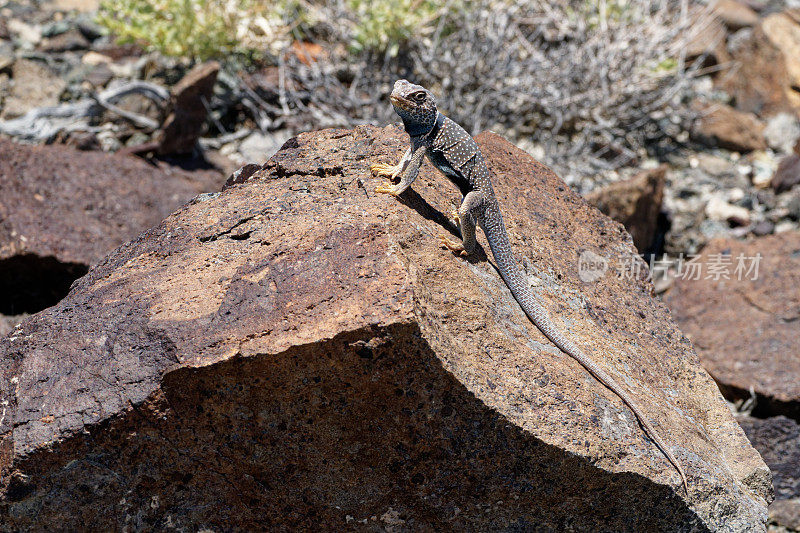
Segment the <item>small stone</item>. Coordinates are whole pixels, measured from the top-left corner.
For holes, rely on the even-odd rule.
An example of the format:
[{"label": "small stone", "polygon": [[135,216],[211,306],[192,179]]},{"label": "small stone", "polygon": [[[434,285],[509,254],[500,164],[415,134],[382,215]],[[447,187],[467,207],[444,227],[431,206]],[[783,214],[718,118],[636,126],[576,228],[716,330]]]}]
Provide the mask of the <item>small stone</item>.
[{"label": "small stone", "polygon": [[729,173],[733,170],[733,166],[730,161],[721,157],[711,154],[701,152],[697,154],[696,158],[698,161],[698,167],[713,176],[720,176]]},{"label": "small stone", "polygon": [[775,234],[779,234],[787,232],[792,232],[799,228],[797,224],[791,221],[783,221],[776,224],[774,231]]},{"label": "small stone", "polygon": [[41,32],[42,37],[53,37],[65,33],[70,30],[71,26],[69,22],[65,20],[59,20],[43,26]]},{"label": "small stone", "polygon": [[30,25],[23,22],[17,19],[12,19],[7,22],[8,31],[13,35],[15,34],[20,41],[22,41],[23,47],[26,45],[31,48],[37,45],[42,40],[42,31],[40,26]]},{"label": "small stone", "polygon": [[101,149],[96,135],[92,132],[87,131],[83,132],[79,131],[74,131],[69,133],[69,134],[63,143],[69,146],[72,146],[82,151],[91,151]]},{"label": "small stone", "polygon": [[709,145],[736,151],[748,152],[756,150],[762,150],[767,147],[763,137],[764,124],[753,114],[739,111],[729,106],[716,104],[710,106],[702,103],[698,103],[693,106],[704,114],[694,129],[695,136],[701,141]]},{"label": "small stone", "polygon": [[751,153],[752,173],[752,181],[753,185],[759,188],[764,188],[769,186],[773,178],[777,165],[776,160],[770,155],[762,151]]},{"label": "small stone", "polygon": [[27,59],[17,59],[12,68],[13,84],[11,90],[5,99],[3,108],[0,112],[0,118],[5,119],[16,118],[37,107],[56,105],[62,92],[66,86],[66,82],[49,69],[44,63]]},{"label": "small stone", "polygon": [[226,181],[225,187],[229,187],[236,184],[240,184],[245,182],[256,172],[261,169],[260,165],[252,163],[244,165],[230,175]]},{"label": "small stone", "polygon": [[800,182],[800,155],[793,153],[783,158],[771,178],[770,185],[776,193],[780,193],[787,191]]},{"label": "small stone", "polygon": [[768,145],[775,150],[780,152],[787,153],[791,152],[794,144],[800,139],[800,122],[794,114],[784,113],[779,113],[768,120],[764,132],[764,137]]},{"label": "small stone", "polygon": [[9,47],[3,46],[6,43],[0,43],[0,72],[8,70],[10,71],[10,68],[13,64],[15,60],[15,56],[13,52],[13,47],[7,46]]},{"label": "small stone", "polygon": [[104,87],[113,77],[113,73],[107,64],[99,64],[91,69],[85,76],[84,80],[90,83],[93,87],[98,88]]},{"label": "small stone", "polygon": [[776,200],[776,196],[774,192],[770,189],[762,189],[757,191],[755,196],[758,203],[762,205],[767,210],[771,210],[775,208],[777,204]]},{"label": "small stone", "polygon": [[108,56],[98,53],[94,51],[90,51],[82,56],[81,61],[84,65],[88,65],[93,66],[101,64],[108,64],[113,63],[113,59]]},{"label": "small stone", "polygon": [[787,216],[794,221],[800,220],[800,194],[796,194],[790,199],[786,205],[787,211]]},{"label": "small stone", "polygon": [[773,233],[775,226],[772,222],[766,220],[762,220],[755,225],[752,230],[753,234],[757,236],[764,236]]},{"label": "small stone", "polygon": [[706,241],[716,237],[724,237],[728,235],[729,228],[718,220],[706,219],[701,222],[699,226],[699,231]]},{"label": "small stone", "polygon": [[734,30],[753,26],[757,24],[759,20],[758,14],[748,6],[734,0],[717,0],[713,8],[714,13],[718,16],[729,29]]},{"label": "small stone", "polygon": [[741,201],[745,198],[745,192],[741,188],[737,187],[732,189],[728,193],[728,201],[732,203],[737,203]]},{"label": "small stone", "polygon": [[103,30],[96,24],[93,21],[90,17],[82,16],[77,23],[77,28],[88,40],[93,41],[103,36]]},{"label": "small stone", "polygon": [[718,221],[727,221],[730,225],[743,226],[750,225],[750,212],[745,208],[733,205],[727,202],[718,196],[713,196],[706,205],[705,212],[710,219]]},{"label": "small stone", "polygon": [[39,50],[46,53],[62,53],[68,51],[84,50],[90,47],[90,42],[76,28],[60,34],[44,39],[39,46]]}]

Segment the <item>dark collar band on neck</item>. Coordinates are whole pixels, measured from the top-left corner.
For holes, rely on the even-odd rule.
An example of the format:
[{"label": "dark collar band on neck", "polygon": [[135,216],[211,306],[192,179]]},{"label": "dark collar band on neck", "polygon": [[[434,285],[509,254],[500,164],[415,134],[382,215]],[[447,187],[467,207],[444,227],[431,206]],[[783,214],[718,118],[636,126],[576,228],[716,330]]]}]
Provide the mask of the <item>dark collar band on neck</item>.
[{"label": "dark collar band on neck", "polygon": [[414,138],[423,137],[429,137],[432,139],[434,139],[438,133],[445,119],[444,115],[437,111],[437,117],[435,122],[432,128],[426,132],[422,132],[417,134],[413,134],[409,132],[410,137]]}]

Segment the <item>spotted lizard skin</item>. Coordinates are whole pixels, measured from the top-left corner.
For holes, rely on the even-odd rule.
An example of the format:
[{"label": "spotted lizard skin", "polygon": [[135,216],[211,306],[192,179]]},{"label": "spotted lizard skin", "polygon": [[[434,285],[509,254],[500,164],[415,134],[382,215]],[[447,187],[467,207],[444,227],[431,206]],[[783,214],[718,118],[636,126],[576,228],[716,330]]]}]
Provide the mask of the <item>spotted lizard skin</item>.
[{"label": "spotted lizard skin", "polygon": [[375,191],[398,196],[415,180],[424,156],[428,157],[432,164],[459,188],[464,198],[456,216],[462,235],[461,244],[442,236],[442,244],[458,254],[469,255],[476,248],[475,225],[482,227],[502,278],[529,319],[559,348],[578,362],[590,373],[619,397],[632,411],[645,431],[676,469],[688,494],[688,486],[684,471],[672,453],[626,391],[554,325],[545,308],[536,300],[527,279],[518,266],[512,251],[499,206],[492,187],[492,174],[485,163],[479,147],[470,135],[458,124],[438,112],[434,95],[421,86],[400,79],[395,85],[390,99],[411,138],[411,147],[398,165],[392,166],[378,164],[371,167],[377,174],[400,180],[399,184],[380,186]]}]

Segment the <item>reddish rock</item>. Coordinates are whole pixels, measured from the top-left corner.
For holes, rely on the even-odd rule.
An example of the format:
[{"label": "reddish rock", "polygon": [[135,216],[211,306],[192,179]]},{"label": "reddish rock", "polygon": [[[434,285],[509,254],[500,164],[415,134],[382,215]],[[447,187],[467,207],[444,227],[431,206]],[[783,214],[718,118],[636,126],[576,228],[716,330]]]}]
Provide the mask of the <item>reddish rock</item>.
[{"label": "reddish rock", "polygon": [[704,67],[728,63],[730,60],[730,56],[727,50],[725,41],[726,31],[720,19],[708,17],[702,25],[698,28],[693,29],[685,46],[686,60],[690,62],[694,62],[699,59]]},{"label": "reddish rock", "polygon": [[219,189],[223,180],[210,173],[191,174],[178,170],[159,170],[138,159],[117,157],[97,152],[80,152],[64,146],[27,146],[0,139],[0,295],[0,313],[16,314],[22,311],[35,311],[52,304],[65,295],[72,281],[85,273],[88,267],[119,245],[160,221],[174,209],[200,192]]},{"label": "reddish rock", "polygon": [[[674,316],[693,343],[705,367],[730,397],[748,397],[751,389],[758,394],[758,415],[781,413],[794,416],[800,415],[800,330],[800,234],[792,231],[748,241],[714,240],[707,245],[697,262],[706,267],[699,280],[679,279],[664,298]],[[739,281],[736,269],[742,256],[744,268],[752,266],[759,253],[757,279],[751,280],[753,272]],[[711,272],[709,268],[727,272],[728,279]]]},{"label": "reddish rock", "polygon": [[781,416],[762,419],[741,415],[738,419],[753,446],[757,449],[773,474],[773,485],[775,489],[775,501],[769,506],[770,523],[786,528],[790,531],[800,531],[800,425],[794,420]]},{"label": "reddish rock", "polygon": [[[341,530],[351,528],[482,531],[520,529],[648,531],[670,529],[753,530],[763,527],[770,490],[769,472],[720,397],[719,392],[644,276],[627,279],[620,273],[635,251],[625,230],[587,204],[549,170],[495,134],[477,137],[496,179],[495,186],[513,246],[539,284],[538,295],[558,325],[628,389],[686,467],[691,493],[685,497],[677,473],[644,433],[629,410],[573,360],[555,349],[526,318],[484,254],[461,260],[438,246],[436,236],[453,230],[446,216],[458,191],[426,163],[416,184],[399,200],[371,192],[382,180],[369,175],[370,161],[396,162],[409,142],[398,126],[306,133],[290,141],[258,173],[218,194],[199,197],[95,266],[60,303],[25,320],[11,336],[0,341],[0,399],[6,410],[0,422],[0,529],[88,529]],[[592,283],[582,283],[575,264],[582,249],[609,256],[609,272]]]},{"label": "reddish rock", "polygon": [[778,193],[787,191],[800,182],[800,155],[794,154],[790,154],[781,160],[770,182],[770,186]]},{"label": "reddish rock", "polygon": [[68,51],[85,50],[90,47],[90,43],[78,29],[72,29],[68,31],[42,40],[38,47],[41,52],[48,53],[62,53]]},{"label": "reddish rock", "polygon": [[211,98],[220,66],[215,60],[197,66],[190,71],[172,88],[171,111],[166,119],[158,137],[159,146],[158,153],[162,155],[179,154],[188,154],[194,150],[197,140],[203,131],[207,114],[207,104]]},{"label": "reddish rock", "polygon": [[329,55],[326,49],[318,44],[311,42],[296,40],[292,42],[289,53],[293,54],[302,63],[308,66],[319,61],[323,61],[327,60]]},{"label": "reddish rock", "polygon": [[729,106],[719,104],[711,105],[696,103],[695,108],[700,109],[702,114],[694,133],[697,138],[711,145],[735,151],[744,152],[767,149],[766,143],[763,137],[764,124],[753,114],[739,111]]},{"label": "reddish rock", "polygon": [[758,14],[753,9],[746,5],[735,0],[717,0],[713,6],[713,11],[729,29],[735,31],[747,27],[751,27],[757,24],[759,20]]},{"label": "reddish rock", "polygon": [[632,237],[637,250],[644,252],[650,247],[656,232],[658,224],[658,217],[661,209],[667,166],[663,165],[658,168],[641,172],[629,180],[615,183],[586,195],[587,201],[615,220],[623,224]]},{"label": "reddish rock", "polygon": [[773,13],[764,18],[762,25],[763,31],[772,44],[781,52],[785,63],[790,86],[788,96],[790,102],[796,110],[800,111],[800,62],[800,24],[787,14],[783,13]]},{"label": "reddish rock", "polygon": [[3,105],[0,109],[0,119],[6,120],[16,118],[37,107],[57,105],[61,93],[65,88],[67,84],[58,76],[43,62],[21,58],[14,60],[12,68],[12,77],[13,83],[3,101]]},{"label": "reddish rock", "polygon": [[752,34],[734,52],[732,67],[716,78],[716,85],[727,92],[733,99],[738,110],[753,113],[764,118],[782,112],[800,113],[800,95],[793,88],[784,55],[767,36],[763,27],[759,24],[753,28]]}]

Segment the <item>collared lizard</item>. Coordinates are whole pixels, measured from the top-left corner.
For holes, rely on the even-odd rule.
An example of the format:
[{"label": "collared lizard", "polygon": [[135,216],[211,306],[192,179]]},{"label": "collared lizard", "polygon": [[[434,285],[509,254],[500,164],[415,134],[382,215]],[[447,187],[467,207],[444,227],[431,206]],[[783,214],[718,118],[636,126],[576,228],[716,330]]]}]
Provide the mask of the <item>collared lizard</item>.
[{"label": "collared lizard", "polygon": [[391,183],[377,187],[376,192],[399,196],[415,181],[425,157],[460,189],[464,199],[453,216],[460,229],[462,241],[458,242],[442,236],[441,243],[456,254],[467,256],[476,249],[476,224],[482,227],[502,278],[529,319],[559,348],[578,362],[598,380],[618,396],[632,411],[645,431],[679,473],[688,495],[687,479],[681,466],[632,399],[613,379],[555,326],[544,307],[535,298],[528,281],[515,261],[498,203],[491,182],[492,174],[485,163],[477,143],[463,128],[438,111],[434,95],[423,87],[398,79],[389,99],[401,119],[412,143],[398,165],[374,164],[370,168],[376,174],[400,181],[396,185]]}]

